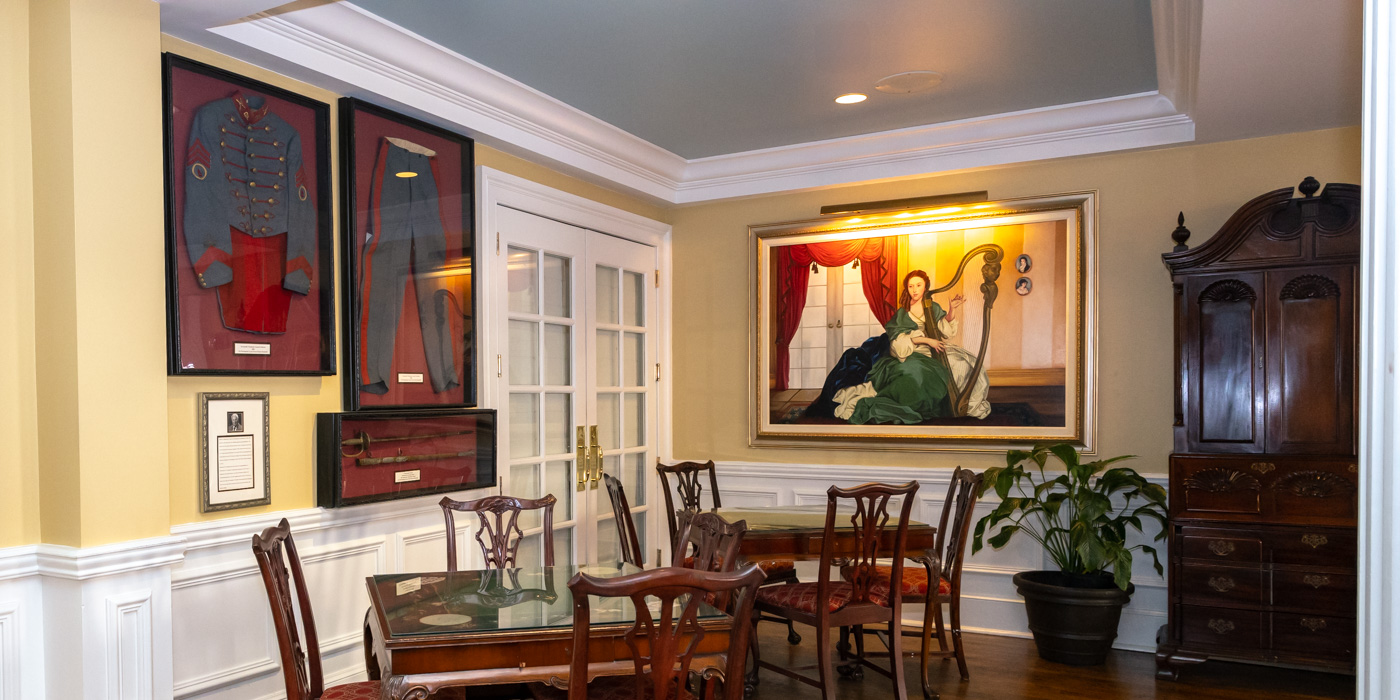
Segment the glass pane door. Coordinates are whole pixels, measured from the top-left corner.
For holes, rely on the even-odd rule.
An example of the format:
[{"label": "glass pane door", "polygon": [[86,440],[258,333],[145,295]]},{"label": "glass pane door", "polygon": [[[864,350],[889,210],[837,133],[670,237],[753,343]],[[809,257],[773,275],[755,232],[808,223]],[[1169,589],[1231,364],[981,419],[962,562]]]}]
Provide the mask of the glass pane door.
[{"label": "glass pane door", "polygon": [[[656,251],[652,247],[592,232],[589,244],[589,327],[585,332],[594,342],[590,396],[602,457],[602,471],[619,479],[624,486],[638,534],[644,561],[654,564],[656,546],[650,539],[653,494],[656,432],[654,329],[654,315]],[[609,496],[600,479],[590,483],[593,517],[586,522],[597,545],[590,563],[605,563],[620,560],[620,543]]]},{"label": "glass pane door", "polygon": [[[581,274],[586,231],[548,219],[498,206],[497,220],[504,239],[501,254],[505,261],[506,313],[500,336],[507,340],[498,383],[501,394],[498,407],[507,426],[503,465],[505,494],[521,498],[538,498],[550,493],[558,500],[554,508],[555,565],[568,565],[585,557],[577,532],[580,514],[576,498],[576,484],[588,475],[576,471],[575,448],[576,426],[584,424],[581,399],[583,376],[579,370],[581,317],[583,306]],[[526,567],[543,561],[542,519],[537,512],[521,518],[520,524],[526,535],[517,560]]]}]

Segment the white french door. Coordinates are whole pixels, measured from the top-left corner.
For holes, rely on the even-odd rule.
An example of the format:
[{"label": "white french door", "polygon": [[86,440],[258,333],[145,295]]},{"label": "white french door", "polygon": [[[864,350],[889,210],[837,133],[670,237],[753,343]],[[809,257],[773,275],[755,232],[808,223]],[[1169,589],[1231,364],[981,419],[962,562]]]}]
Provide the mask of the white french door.
[{"label": "white french door", "polygon": [[[529,499],[551,494],[556,498],[554,532],[556,564],[616,562],[620,556],[617,531],[602,474],[609,473],[623,482],[645,554],[652,545],[651,505],[658,436],[655,374],[657,338],[655,274],[658,251],[654,248],[496,204],[493,219],[501,240],[496,260],[507,288],[495,335],[504,340],[498,361],[497,398],[502,437],[504,493]],[[536,517],[522,524],[527,536],[519,561],[539,562],[542,522]]]}]

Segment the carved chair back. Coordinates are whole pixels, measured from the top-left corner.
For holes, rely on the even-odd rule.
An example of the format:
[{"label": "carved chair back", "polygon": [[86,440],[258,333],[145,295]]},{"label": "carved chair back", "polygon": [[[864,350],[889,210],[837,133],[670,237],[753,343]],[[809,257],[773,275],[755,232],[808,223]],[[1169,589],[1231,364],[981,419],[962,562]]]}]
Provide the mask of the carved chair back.
[{"label": "carved chair back", "polygon": [[443,511],[446,525],[447,557],[447,571],[458,571],[454,511],[476,513],[479,519],[479,527],[475,538],[481,550],[485,567],[489,569],[517,568],[517,554],[524,535],[519,523],[521,511],[541,510],[543,514],[542,548],[544,566],[554,566],[553,523],[553,510],[556,500],[551,494],[538,499],[523,499],[507,496],[490,496],[470,501],[457,501],[445,496],[439,503]]},{"label": "carved chair back", "polygon": [[[288,521],[284,517],[277,526],[267,528],[252,538],[252,547],[269,599],[279,647],[288,700],[314,700],[322,696],[324,689],[319,645],[310,602],[299,557],[293,541]],[[307,645],[303,646],[297,627],[298,612]],[[293,585],[299,611],[293,608]]]},{"label": "carved chair back", "polygon": [[635,525],[622,482],[609,474],[604,473],[603,478],[612,506],[622,561],[640,568],[643,564],[643,558]]},{"label": "carved chair back", "polygon": [[[953,474],[939,523],[935,548],[940,558],[937,566],[938,574],[949,582],[954,591],[958,590],[968,534],[973,520],[973,512],[983,478],[981,474],[958,466]],[[930,585],[936,585],[935,581],[930,581]]]},{"label": "carved chair back", "polygon": [[[740,545],[747,530],[746,520],[730,523],[718,514],[711,512],[694,513],[682,510],[679,514],[681,535],[678,540],[683,545],[675,549],[672,566],[703,571],[727,572],[735,570]],[[727,609],[727,596],[719,595],[709,602],[722,609]]]},{"label": "carved chair back", "polygon": [[[582,573],[576,574],[569,584],[574,600],[573,645],[570,679],[588,679],[590,631],[590,597],[629,597],[636,612],[636,622],[623,638],[632,653],[635,672],[635,699],[683,697],[693,657],[705,634],[698,621],[699,607],[706,595],[727,595],[734,599],[730,642],[724,672],[724,700],[743,699],[745,664],[752,630],[751,617],[755,593],[766,576],[755,565],[738,572],[713,572],[671,568],[661,568],[615,578],[595,578]],[[568,700],[587,700],[588,688],[585,682],[570,682]],[[653,619],[647,603],[648,596],[660,601],[658,617]],[[706,672],[706,679],[719,675]]]},{"label": "carved chair back", "polygon": [[[658,461],[656,470],[661,480],[666,507],[668,530],[674,549],[677,545],[679,529],[676,512],[681,509],[693,512],[697,512],[704,509],[702,502],[703,486],[700,479],[703,474],[708,476],[712,508],[722,508],[718,486],[714,461],[701,462],[683,462],[672,465],[664,465]],[[674,477],[676,481],[675,495],[680,497],[679,507],[675,502],[668,475]]]},{"label": "carved chair back", "polygon": [[[832,565],[838,556],[849,562],[850,570],[849,582],[852,587],[852,603],[879,603],[871,597],[871,586],[877,579],[876,566],[880,559],[892,559],[890,581],[901,581],[909,517],[918,483],[913,481],[901,485],[870,483],[847,489],[832,486],[828,491],[828,506],[821,554],[817,594],[819,600],[828,600]],[[848,520],[855,533],[853,551],[838,553],[833,550],[839,509],[844,501],[852,508]],[[888,602],[897,620],[900,613],[900,596],[893,594]],[[895,522],[891,523],[890,502],[896,497],[900,498],[899,513]],[[818,611],[825,611],[827,606],[819,606]]]}]

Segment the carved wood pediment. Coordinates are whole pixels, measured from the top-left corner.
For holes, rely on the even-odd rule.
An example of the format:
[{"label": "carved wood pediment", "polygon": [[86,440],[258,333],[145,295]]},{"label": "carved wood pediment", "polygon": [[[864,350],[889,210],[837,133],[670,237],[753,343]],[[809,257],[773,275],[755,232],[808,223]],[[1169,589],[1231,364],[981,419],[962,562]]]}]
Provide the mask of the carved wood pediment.
[{"label": "carved wood pediment", "polygon": [[1180,250],[1190,234],[1180,223],[1171,237],[1178,242],[1178,251],[1162,255],[1164,263],[1173,274],[1202,269],[1244,269],[1281,264],[1351,261],[1360,257],[1360,189],[1358,185],[1331,183],[1323,187],[1310,176],[1297,189],[1304,196],[1294,197],[1294,188],[1279,189],[1257,197],[1239,208],[1210,239],[1197,246]]}]

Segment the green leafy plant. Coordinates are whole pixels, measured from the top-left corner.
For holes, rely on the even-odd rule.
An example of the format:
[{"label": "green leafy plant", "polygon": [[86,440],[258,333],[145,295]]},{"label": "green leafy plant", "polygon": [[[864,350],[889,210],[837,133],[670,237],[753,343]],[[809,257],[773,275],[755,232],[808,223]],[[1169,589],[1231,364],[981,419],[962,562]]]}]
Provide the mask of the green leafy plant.
[{"label": "green leafy plant", "polygon": [[[994,489],[1001,502],[976,524],[972,548],[974,554],[983,547],[984,533],[1000,525],[1000,530],[985,541],[995,548],[1001,548],[1019,531],[1040,543],[1063,573],[1084,575],[1112,569],[1115,584],[1126,591],[1130,581],[1134,549],[1151,554],[1158,575],[1163,571],[1156,549],[1145,544],[1127,546],[1128,527],[1143,533],[1144,519],[1156,520],[1161,527],[1154,540],[1166,539],[1166,490],[1148,481],[1131,468],[1109,466],[1134,456],[1130,455],[1083,463],[1073,445],[1063,444],[1037,444],[1031,451],[1008,450],[1006,467],[995,467],[985,471],[981,493]],[[1046,471],[1047,458],[1053,455],[1066,467],[1063,474]]]}]

